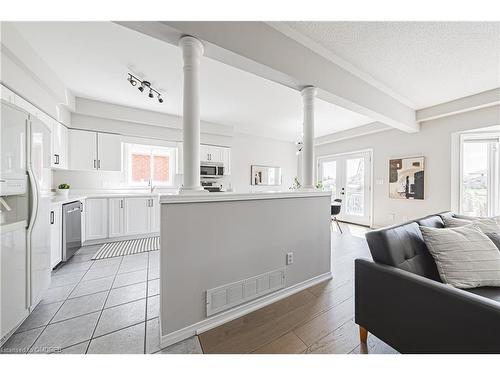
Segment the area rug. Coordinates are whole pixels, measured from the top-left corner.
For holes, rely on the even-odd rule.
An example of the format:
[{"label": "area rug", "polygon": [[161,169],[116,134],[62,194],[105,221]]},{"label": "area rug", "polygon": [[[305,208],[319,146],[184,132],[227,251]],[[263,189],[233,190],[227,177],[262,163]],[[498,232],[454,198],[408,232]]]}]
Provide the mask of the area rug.
[{"label": "area rug", "polygon": [[155,236],[157,237],[152,237],[128,240],[121,241],[108,243],[104,244],[91,259],[94,260],[109,258],[140,253],[145,252],[152,251],[160,249],[160,236]]}]

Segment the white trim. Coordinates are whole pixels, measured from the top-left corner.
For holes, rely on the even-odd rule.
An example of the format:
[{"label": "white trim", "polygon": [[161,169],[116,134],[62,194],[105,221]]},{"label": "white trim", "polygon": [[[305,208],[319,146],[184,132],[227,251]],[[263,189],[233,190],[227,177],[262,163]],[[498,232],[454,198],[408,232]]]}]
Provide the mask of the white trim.
[{"label": "white trim", "polygon": [[[332,274],[330,270],[329,272],[322,274],[307,280],[265,296],[261,298],[231,309],[214,316],[162,336],[160,332],[160,337],[161,347],[163,348],[193,336],[198,335],[209,330],[269,305],[289,296],[327,280],[332,279]],[[160,318],[160,327],[161,325],[161,316]]]}]

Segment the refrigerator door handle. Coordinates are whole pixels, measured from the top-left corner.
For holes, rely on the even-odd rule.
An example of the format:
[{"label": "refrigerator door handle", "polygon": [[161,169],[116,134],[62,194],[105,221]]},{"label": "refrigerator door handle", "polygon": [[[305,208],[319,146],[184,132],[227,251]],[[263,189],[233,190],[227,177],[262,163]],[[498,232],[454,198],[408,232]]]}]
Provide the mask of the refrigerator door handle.
[{"label": "refrigerator door handle", "polygon": [[51,211],[50,214],[50,224],[54,224],[54,211]]}]

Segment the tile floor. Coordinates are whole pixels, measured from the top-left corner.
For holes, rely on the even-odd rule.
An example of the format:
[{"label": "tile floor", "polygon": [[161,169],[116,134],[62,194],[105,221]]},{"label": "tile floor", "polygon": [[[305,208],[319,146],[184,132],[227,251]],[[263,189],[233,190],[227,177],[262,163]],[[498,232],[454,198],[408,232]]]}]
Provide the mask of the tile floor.
[{"label": "tile floor", "polygon": [[100,249],[98,245],[81,248],[69,262],[53,272],[52,282],[46,295],[32,313],[0,350],[3,353],[70,353],[74,354],[95,353],[202,353],[198,338],[194,337],[166,348],[160,348],[158,312],[159,314],[159,252],[155,251],[94,261],[90,259]]},{"label": "tile floor", "polygon": [[[69,262],[53,272],[52,283],[44,298],[32,313],[0,350],[0,353],[70,353],[74,354],[97,353],[203,353],[197,336],[165,348],[160,348],[158,311],[159,301],[159,251],[93,261],[92,256],[100,249],[98,245],[81,248]],[[353,312],[348,303],[339,304],[346,307],[345,320],[349,323],[338,326],[330,322],[320,324],[321,332],[332,332],[319,340],[321,335],[313,335],[308,343],[305,328],[295,330],[284,321],[282,329],[284,335],[263,345],[267,335],[259,334],[254,343],[255,348],[246,348],[252,340],[241,340],[235,335],[235,340],[240,342],[241,349],[228,337],[214,350],[205,344],[207,352],[250,352],[261,353],[284,352],[288,353],[299,352],[348,352],[354,347],[351,352],[388,352],[387,346],[373,338],[366,349],[358,345],[357,328],[349,319]],[[333,226],[332,241],[332,269],[343,271],[323,289],[329,290],[331,285],[347,285],[337,290],[351,293],[352,271],[350,265],[355,257],[368,255],[364,234],[368,228],[342,223],[343,236]],[[334,291],[331,298],[332,306],[348,297]],[[303,292],[310,298],[315,290]],[[241,319],[251,321],[251,314]],[[258,319],[264,326],[268,319]],[[258,333],[254,326],[250,333]],[[267,308],[275,309],[278,303]],[[306,298],[308,304],[315,302]],[[338,336],[342,338],[340,348]],[[277,325],[274,320],[268,324]],[[285,300],[301,297],[293,296]]]}]

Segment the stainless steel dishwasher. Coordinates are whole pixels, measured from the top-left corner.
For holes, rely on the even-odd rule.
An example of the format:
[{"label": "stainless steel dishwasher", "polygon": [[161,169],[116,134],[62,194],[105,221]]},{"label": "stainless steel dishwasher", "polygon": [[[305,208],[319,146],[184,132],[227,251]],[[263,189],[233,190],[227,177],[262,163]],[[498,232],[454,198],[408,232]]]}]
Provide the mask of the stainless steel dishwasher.
[{"label": "stainless steel dishwasher", "polygon": [[79,201],[75,201],[67,204],[63,204],[62,237],[62,261],[64,262],[70,259],[81,246],[81,217],[82,203]]}]

